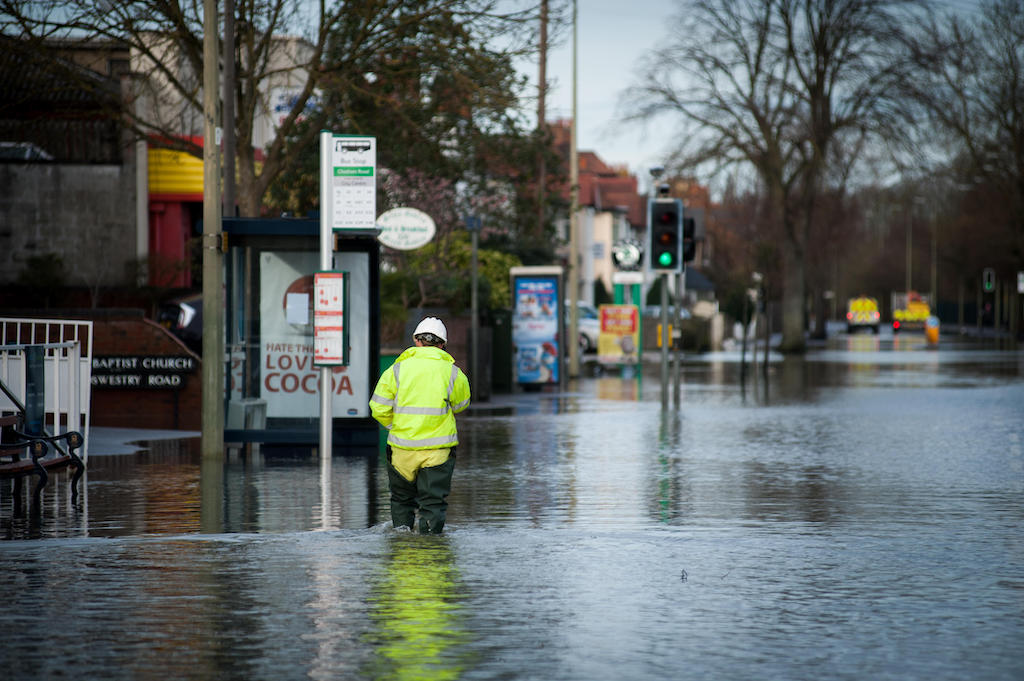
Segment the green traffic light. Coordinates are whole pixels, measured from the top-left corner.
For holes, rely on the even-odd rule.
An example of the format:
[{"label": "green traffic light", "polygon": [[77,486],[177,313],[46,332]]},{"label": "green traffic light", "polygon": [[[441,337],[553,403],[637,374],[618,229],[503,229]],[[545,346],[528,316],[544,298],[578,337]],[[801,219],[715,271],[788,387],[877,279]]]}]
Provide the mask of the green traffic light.
[{"label": "green traffic light", "polygon": [[661,252],[658,257],[658,262],[660,266],[664,267],[668,267],[672,266],[674,258],[671,253],[665,252]]}]

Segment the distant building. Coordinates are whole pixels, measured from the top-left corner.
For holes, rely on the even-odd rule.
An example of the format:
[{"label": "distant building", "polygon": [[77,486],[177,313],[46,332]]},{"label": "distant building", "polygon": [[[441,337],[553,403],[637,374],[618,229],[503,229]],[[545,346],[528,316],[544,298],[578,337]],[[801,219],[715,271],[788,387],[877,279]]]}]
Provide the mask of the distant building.
[{"label": "distant building", "polygon": [[107,46],[97,46],[86,59],[83,50],[66,51],[61,59],[42,62],[33,48],[10,37],[0,37],[0,149],[0,247],[0,283],[13,283],[32,261],[64,262],[68,283],[92,287],[120,284],[133,279],[138,237],[135,209],[138,179],[132,142],[120,123],[121,79],[126,71],[123,57]]},{"label": "distant building", "polygon": [[[646,244],[648,195],[638,192],[638,179],[624,167],[607,164],[594,151],[578,151],[579,173],[579,240],[578,249],[581,265],[579,299],[593,305],[595,283],[600,282],[608,292],[612,291],[612,276],[616,269],[611,252],[615,242],[630,239]],[[669,195],[683,200],[689,215],[697,216],[698,232],[703,232],[705,218],[711,207],[708,189],[691,180],[676,178],[669,180]],[[696,261],[686,269],[687,299],[691,303],[699,299],[714,300],[713,284],[699,272],[709,245],[703,241],[698,243]],[[570,151],[570,121],[559,121],[551,125],[556,148],[565,161],[567,179]],[[566,215],[558,224],[560,238],[569,243],[569,219]],[[562,199],[568,204],[571,199],[568,181],[562,190]],[[568,260],[568,245],[561,254]],[[649,278],[648,287],[654,282]]]},{"label": "distant building", "polygon": [[[190,288],[193,284],[194,248],[202,215],[203,167],[201,158],[174,148],[184,142],[203,147],[203,113],[167,84],[167,76],[147,58],[116,42],[67,42],[50,44],[57,56],[42,57],[19,39],[0,37],[0,283],[14,282],[34,257],[55,256],[64,262],[67,285],[97,287],[143,284],[165,288]],[[293,66],[309,46],[299,38],[281,37],[272,76],[266,80],[255,122],[254,143],[259,148],[273,141],[280,113],[305,83],[305,73]],[[164,47],[155,38],[151,52],[173,67],[174,78],[199,88],[201,74],[192,74],[169,43]],[[156,124],[134,131],[124,124],[129,110]],[[156,128],[167,131],[170,136],[153,133]]]},{"label": "distant building", "polygon": [[[627,239],[641,239],[646,232],[646,197],[638,193],[637,179],[626,168],[608,165],[593,151],[579,151],[579,251],[581,265],[579,299],[594,305],[594,288],[597,281],[610,293],[613,289],[612,278],[615,267],[612,257],[612,247],[616,242]],[[570,121],[558,121],[551,126],[556,149],[569,165]],[[566,215],[558,224],[559,237],[569,243],[569,219]],[[568,183],[562,189],[563,200],[567,203],[571,200]],[[568,258],[568,250],[562,254]]]}]

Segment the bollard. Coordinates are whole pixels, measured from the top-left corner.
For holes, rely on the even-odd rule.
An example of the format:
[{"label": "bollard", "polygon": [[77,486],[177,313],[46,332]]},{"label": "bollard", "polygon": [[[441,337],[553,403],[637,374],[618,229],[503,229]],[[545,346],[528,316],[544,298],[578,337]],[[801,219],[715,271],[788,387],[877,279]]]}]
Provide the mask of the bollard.
[{"label": "bollard", "polygon": [[925,333],[929,346],[937,346],[939,338],[939,319],[934,315],[927,318],[925,326]]}]

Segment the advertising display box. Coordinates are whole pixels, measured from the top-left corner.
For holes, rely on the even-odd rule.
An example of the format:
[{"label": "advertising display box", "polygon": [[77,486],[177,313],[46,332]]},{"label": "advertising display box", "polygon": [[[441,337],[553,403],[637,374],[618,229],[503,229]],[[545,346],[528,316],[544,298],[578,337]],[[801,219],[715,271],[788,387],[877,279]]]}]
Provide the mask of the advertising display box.
[{"label": "advertising display box", "polygon": [[536,387],[559,383],[562,378],[566,349],[564,344],[563,271],[560,266],[544,267],[514,267],[510,269],[511,287],[513,302],[512,331],[513,357],[515,382],[523,387]]}]

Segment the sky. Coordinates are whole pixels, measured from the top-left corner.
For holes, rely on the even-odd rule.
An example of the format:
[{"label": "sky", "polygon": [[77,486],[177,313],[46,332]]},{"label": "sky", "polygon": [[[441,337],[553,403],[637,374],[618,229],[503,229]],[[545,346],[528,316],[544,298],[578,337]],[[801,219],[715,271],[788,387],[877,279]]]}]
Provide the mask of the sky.
[{"label": "sky", "polygon": [[[677,4],[672,0],[577,0],[577,143],[579,151],[593,151],[608,165],[625,165],[638,177],[641,187],[649,185],[649,168],[660,163],[671,142],[640,123],[627,124],[619,122],[619,101],[621,92],[638,81],[634,73],[641,57],[667,38],[670,19]],[[555,48],[549,50],[547,70],[550,89],[547,102],[547,119],[572,119],[572,33],[568,29]],[[536,61],[519,67],[536,88],[537,65]]]},{"label": "sky", "polygon": [[[638,179],[642,191],[650,187],[650,167],[661,164],[671,148],[671,130],[665,124],[621,123],[619,104],[621,92],[639,80],[635,74],[640,58],[669,39],[674,16],[680,3],[676,0],[577,0],[577,143],[580,151],[593,151],[609,165],[626,165]],[[567,29],[556,47],[549,50],[547,116],[549,120],[572,118],[572,32]],[[933,0],[937,9],[970,12],[977,10],[977,0]],[[529,77],[535,95],[538,63],[534,61],[520,65],[520,70]]]}]

